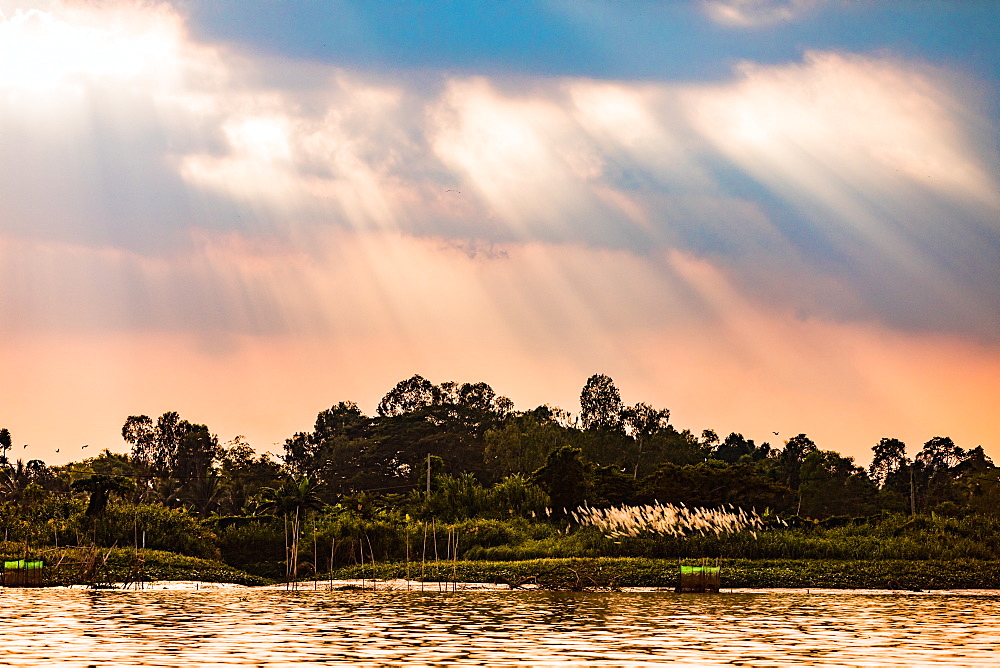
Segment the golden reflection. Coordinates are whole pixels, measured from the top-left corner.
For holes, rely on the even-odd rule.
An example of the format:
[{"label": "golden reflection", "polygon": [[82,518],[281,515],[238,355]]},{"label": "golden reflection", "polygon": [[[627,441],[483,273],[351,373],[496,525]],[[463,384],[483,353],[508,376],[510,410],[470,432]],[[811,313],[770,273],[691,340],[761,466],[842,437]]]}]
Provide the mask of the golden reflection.
[{"label": "golden reflection", "polygon": [[729,593],[708,596],[665,593],[468,592],[451,593],[287,591],[245,588],[209,591],[161,591],[3,590],[10,611],[4,626],[3,663],[17,665],[58,662],[62,665],[191,665],[406,664],[502,665],[551,663],[637,665],[666,662],[683,665],[979,665],[995,665],[995,647],[1000,638],[1000,598],[993,594],[911,594],[845,591]]}]

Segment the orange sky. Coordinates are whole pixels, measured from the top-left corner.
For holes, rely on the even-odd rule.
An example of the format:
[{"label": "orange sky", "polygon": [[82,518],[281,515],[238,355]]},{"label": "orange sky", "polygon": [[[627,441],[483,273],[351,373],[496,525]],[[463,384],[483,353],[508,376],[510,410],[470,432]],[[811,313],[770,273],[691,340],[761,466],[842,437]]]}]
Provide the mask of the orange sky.
[{"label": "orange sky", "polygon": [[[505,257],[483,262],[437,242],[338,235],[327,243],[343,261],[333,270],[280,283],[270,262],[283,263],[285,257],[254,257],[241,275],[244,281],[269,280],[276,293],[305,289],[314,301],[307,305],[289,301],[289,322],[306,319],[294,310],[305,307],[318,325],[270,334],[96,333],[67,335],[57,332],[7,335],[0,362],[13,382],[0,388],[3,421],[34,455],[55,463],[83,455],[78,446],[123,450],[119,429],[126,416],[176,410],[189,420],[208,423],[224,442],[242,433],[261,451],[280,452],[280,443],[294,432],[309,429],[317,412],[341,400],[355,400],[368,413],[395,382],[416,372],[435,381],[486,381],[524,410],[548,402],[576,412],[580,388],[591,373],[607,373],[616,381],[626,402],[642,401],[669,408],[678,429],[733,431],[774,443],[803,431],[820,445],[867,461],[871,446],[884,435],[904,439],[912,452],[934,435],[950,435],[963,447],[985,446],[991,454],[1000,435],[1000,421],[990,405],[1000,389],[1000,357],[996,349],[951,337],[907,335],[867,325],[838,325],[748,304],[713,265],[674,252],[638,263],[630,254],[543,246],[511,247]],[[665,310],[655,318],[637,318],[620,300],[637,296]],[[684,280],[685,296],[653,271],[664,264]],[[537,284],[566,285],[566,295],[531,295]],[[599,275],[581,296],[570,288],[583,273]],[[233,265],[238,261],[213,255],[220,264]]]},{"label": "orange sky", "polygon": [[[311,426],[317,412],[348,398],[370,413],[394,383],[417,372],[433,381],[487,382],[524,410],[546,402],[577,412],[581,385],[594,372],[612,376],[627,401],[669,408],[676,427],[734,432],[776,444],[798,432],[867,464],[871,446],[884,436],[902,438],[913,452],[939,434],[1000,457],[1000,420],[993,404],[1000,393],[1000,194],[996,131],[981,81],[970,71],[888,51],[808,50],[781,62],[731,62],[724,77],[671,79],[415,68],[395,71],[287,56],[193,35],[184,10],[166,3],[67,3],[51,0],[23,12],[1,5],[0,52],[0,150],[8,167],[0,177],[0,425],[10,429],[23,455],[60,463],[105,447],[121,451],[120,427],[128,415],[173,410],[228,439],[244,434],[260,451],[278,452],[284,439]],[[700,9],[693,19],[747,31],[759,26]]]}]

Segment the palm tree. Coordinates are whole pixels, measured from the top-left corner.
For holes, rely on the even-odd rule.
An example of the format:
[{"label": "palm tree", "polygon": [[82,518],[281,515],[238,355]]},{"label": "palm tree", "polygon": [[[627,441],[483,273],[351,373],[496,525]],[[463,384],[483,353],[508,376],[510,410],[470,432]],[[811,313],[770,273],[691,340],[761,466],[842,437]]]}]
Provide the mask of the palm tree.
[{"label": "palm tree", "polygon": [[277,487],[266,487],[262,489],[260,494],[261,502],[259,510],[286,517],[321,508],[324,504],[318,493],[319,484],[308,477],[303,477],[298,479],[286,479]]},{"label": "palm tree", "polygon": [[215,470],[205,475],[191,480],[183,491],[182,497],[188,507],[201,516],[205,516],[217,509],[222,498],[224,490],[221,484],[221,478]]},{"label": "palm tree", "polygon": [[[324,504],[317,492],[319,485],[308,477],[304,477],[297,479],[286,479],[277,488],[267,487],[263,488],[260,495],[261,501],[259,509],[264,512],[271,512],[284,518],[285,522],[286,548],[286,577],[296,580],[298,571],[298,550],[301,522],[306,512],[321,508]],[[288,525],[290,518],[292,522],[291,531],[291,540],[289,541]]]},{"label": "palm tree", "polygon": [[22,460],[17,460],[16,465],[12,466],[8,465],[0,469],[0,497],[7,501],[20,502],[23,491],[31,481],[31,477]]}]

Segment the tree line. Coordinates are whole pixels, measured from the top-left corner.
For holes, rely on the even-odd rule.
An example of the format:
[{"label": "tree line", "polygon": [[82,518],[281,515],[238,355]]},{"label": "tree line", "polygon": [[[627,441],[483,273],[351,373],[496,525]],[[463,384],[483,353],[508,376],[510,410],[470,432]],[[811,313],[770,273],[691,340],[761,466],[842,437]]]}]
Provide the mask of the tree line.
[{"label": "tree line", "polygon": [[660,502],[712,507],[726,504],[819,520],[887,513],[994,514],[1000,506],[998,471],[981,446],[965,450],[947,437],[934,436],[910,457],[903,441],[887,437],[874,444],[872,464],[866,469],[835,451],[822,449],[803,433],[777,444],[757,443],[735,432],[723,437],[708,429],[697,435],[670,425],[670,411],[643,403],[625,405],[612,378],[596,373],[581,388],[579,416],[546,404],[523,412],[485,383],[433,383],[417,374],[398,383],[380,400],[375,416],[365,415],[353,401],[342,401],[319,413],[311,431],[297,433],[286,439],[280,459],[259,454],[241,437],[223,446],[206,425],[192,423],[169,411],[154,419],[144,415],[127,417],[121,431],[129,453],[105,451],[85,461],[50,467],[40,460],[13,461],[11,432],[0,428],[0,499],[9,504],[32,504],[53,495],[87,499],[86,515],[99,515],[112,497],[187,511],[197,517],[251,516],[297,502],[317,506],[342,504],[411,507],[422,512],[467,516],[496,511],[488,506],[503,503],[510,513],[563,513],[584,504],[595,507]]}]

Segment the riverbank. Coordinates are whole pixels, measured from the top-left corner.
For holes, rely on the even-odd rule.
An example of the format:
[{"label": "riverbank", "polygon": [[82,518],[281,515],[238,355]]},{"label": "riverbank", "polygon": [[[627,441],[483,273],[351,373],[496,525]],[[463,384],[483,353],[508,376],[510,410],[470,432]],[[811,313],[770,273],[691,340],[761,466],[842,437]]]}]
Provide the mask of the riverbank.
[{"label": "riverbank", "polygon": [[[67,586],[85,583],[98,586],[120,583],[163,581],[181,581],[264,585],[272,583],[272,579],[248,573],[233,567],[219,560],[188,556],[162,550],[123,548],[61,547],[32,551],[30,559],[44,562],[41,581],[48,586]],[[8,561],[22,559],[18,552],[0,552],[0,560]]]},{"label": "riverbank", "polygon": [[[324,579],[265,585],[254,585],[186,580],[154,581],[141,583],[115,583],[109,587],[102,587],[101,591],[134,592],[224,592],[248,595],[253,592],[287,591],[301,593],[323,592],[330,593],[402,593],[445,594],[457,592],[540,592],[551,591],[531,584],[516,588],[504,584],[473,582],[431,582],[412,580],[329,580]],[[1000,589],[856,589],[834,588],[737,588],[723,587],[719,593],[725,594],[843,595],[955,596],[988,597],[1000,597]],[[585,591],[596,592],[645,593],[673,593],[673,587],[621,587],[613,589],[594,588]],[[70,585],[54,589],[85,590],[94,591],[87,585]]]},{"label": "riverbank", "polygon": [[[720,560],[722,588],[769,589],[774,588],[876,589],[899,590],[926,589],[1000,589],[1000,561],[957,560],[953,561],[915,561],[893,560],[880,561],[807,559],[799,560]],[[533,586],[549,589],[624,588],[640,587],[673,588],[677,580],[677,561],[639,558],[598,558],[594,559],[544,559],[510,562],[464,561],[423,565],[423,579],[433,581],[479,582],[508,585],[513,588]],[[369,580],[420,579],[421,565],[392,563],[349,567],[335,570],[331,577],[336,580]]]},{"label": "riverbank", "polygon": [[[622,557],[585,559],[539,559],[519,561],[481,561],[385,563],[345,566],[330,573],[320,573],[319,587],[334,581],[341,588],[369,588],[372,581],[410,583],[410,589],[419,588],[421,580],[425,589],[444,589],[446,583],[480,583],[483,588],[513,589],[532,588],[559,590],[649,588],[674,588],[677,578],[677,560]],[[721,584],[724,589],[819,589],[888,590],[1000,589],[1000,561],[968,560],[883,560],[789,559],[767,560],[723,559],[721,565]],[[188,557],[167,552],[150,550],[111,549],[98,552],[92,578],[82,578],[80,565],[67,557],[79,560],[80,555],[59,554],[62,559],[46,559],[45,584],[70,585],[89,581],[97,584],[151,582],[229,583],[250,586],[286,586],[274,580],[245,572],[215,560]]]}]

